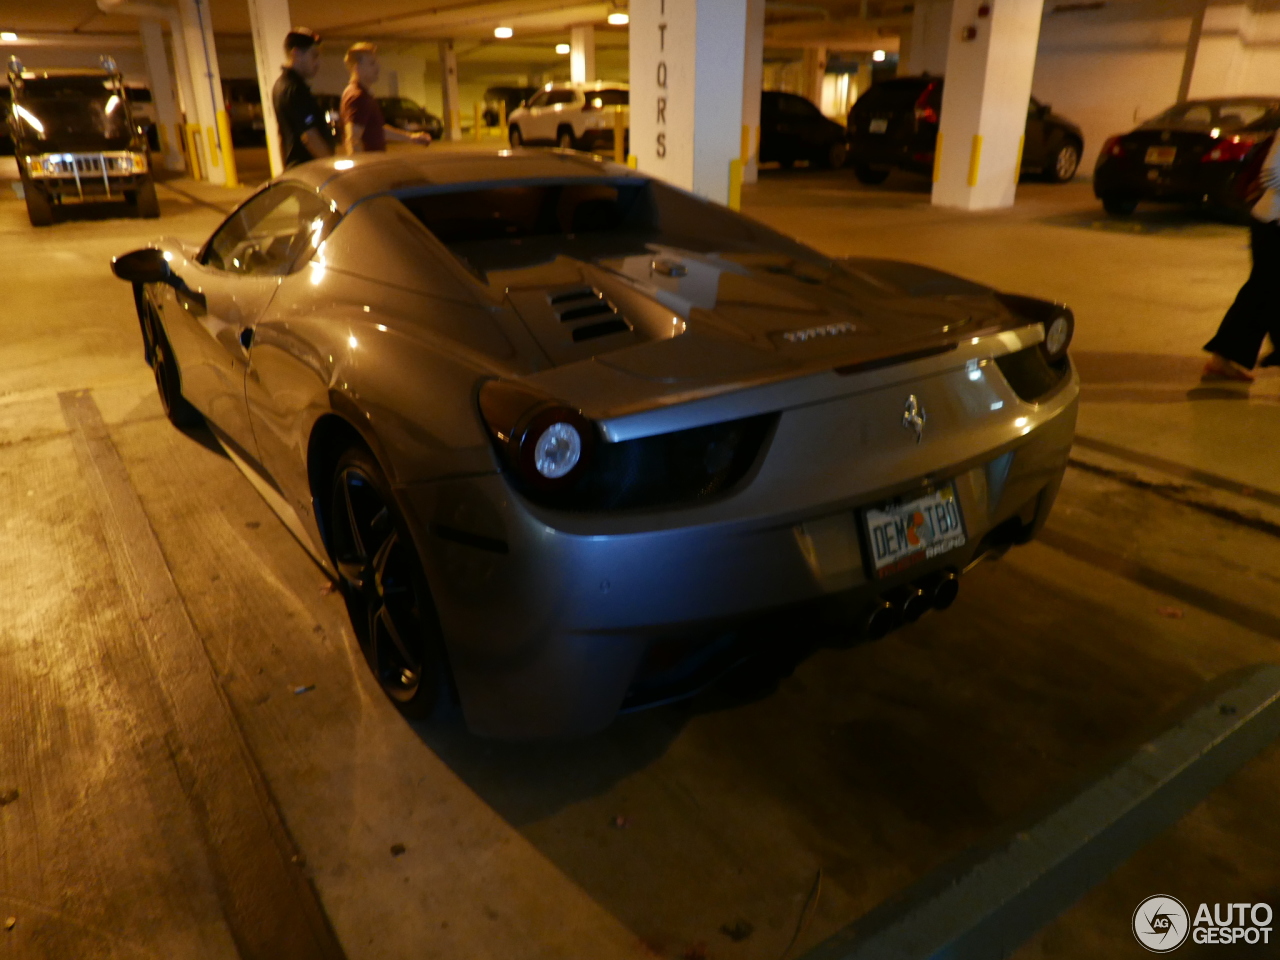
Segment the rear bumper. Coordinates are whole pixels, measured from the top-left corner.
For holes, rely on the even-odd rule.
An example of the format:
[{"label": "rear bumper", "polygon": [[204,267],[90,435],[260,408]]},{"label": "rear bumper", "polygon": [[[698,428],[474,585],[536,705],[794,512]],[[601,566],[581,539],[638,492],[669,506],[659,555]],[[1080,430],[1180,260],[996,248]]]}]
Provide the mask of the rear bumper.
[{"label": "rear bumper", "polygon": [[[606,726],[624,703],[654,639],[705,634],[783,608],[819,603],[855,624],[884,593],[940,569],[962,570],[985,550],[1032,538],[1045,521],[1060,484],[1074,432],[1078,387],[1074,371],[1049,397],[1011,412],[1027,412],[959,459],[949,459],[942,436],[931,447],[937,469],[921,470],[929,443],[867,466],[859,475],[842,475],[835,460],[815,457],[805,470],[766,461],[786,457],[789,441],[779,436],[744,490],[713,508],[620,517],[550,514],[520,499],[499,474],[402,489],[403,506],[414,525],[436,599],[468,725],[479,734],[516,739],[586,734]],[[863,508],[948,482],[955,482],[965,526],[965,545],[884,581],[872,578],[864,559]],[[810,471],[833,474],[804,480],[809,496],[775,497],[769,512],[748,492]],[[796,411],[793,423],[782,422],[792,442],[808,443],[805,421],[814,411]],[[937,400],[939,431],[946,431],[948,414]],[[856,458],[858,443],[851,439],[846,452]]]},{"label": "rear bumper", "polygon": [[1149,165],[1132,159],[1107,157],[1095,170],[1093,178],[1094,195],[1098,197],[1113,196],[1131,197],[1135,199],[1180,202],[1199,202],[1207,199],[1212,203],[1228,206],[1240,205],[1234,194],[1233,183],[1240,165],[1233,163],[1193,163],[1168,167]]}]

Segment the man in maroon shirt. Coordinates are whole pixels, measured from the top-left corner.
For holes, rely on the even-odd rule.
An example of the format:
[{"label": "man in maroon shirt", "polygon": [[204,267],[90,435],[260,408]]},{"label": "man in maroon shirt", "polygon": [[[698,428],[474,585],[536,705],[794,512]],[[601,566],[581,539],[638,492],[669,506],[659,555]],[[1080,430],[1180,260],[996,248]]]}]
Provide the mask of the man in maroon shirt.
[{"label": "man in maroon shirt", "polygon": [[340,114],[343,126],[345,147],[348,154],[385,151],[387,140],[413,142],[425,145],[432,141],[428,133],[410,133],[386,124],[380,105],[370,92],[370,88],[377,80],[380,73],[375,44],[360,42],[351,46],[343,59],[350,71],[350,80],[341,97]]}]

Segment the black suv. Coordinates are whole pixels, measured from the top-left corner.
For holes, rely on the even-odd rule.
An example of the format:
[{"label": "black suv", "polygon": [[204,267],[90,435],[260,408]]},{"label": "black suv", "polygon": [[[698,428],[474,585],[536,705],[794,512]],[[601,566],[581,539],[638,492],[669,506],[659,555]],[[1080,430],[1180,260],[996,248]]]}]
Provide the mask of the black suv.
[{"label": "black suv", "polygon": [[110,58],[104,58],[104,69],[26,70],[11,57],[8,76],[11,99],[8,122],[30,221],[35,227],[52,224],[55,206],[94,201],[126,201],[143,217],[158,217],[160,213],[152,176],[148,142],[133,118],[121,75]]},{"label": "black suv", "polygon": [[[892,167],[927,174],[933,169],[944,85],[943,77],[924,76],[893,79],[874,85],[856,101],[849,114],[847,126],[851,159],[856,174],[863,183],[876,184],[885,181]],[[1052,182],[1065,183],[1075,177],[1085,145],[1081,128],[1032,98],[1028,108],[1022,159],[1022,172],[1041,174]]]}]

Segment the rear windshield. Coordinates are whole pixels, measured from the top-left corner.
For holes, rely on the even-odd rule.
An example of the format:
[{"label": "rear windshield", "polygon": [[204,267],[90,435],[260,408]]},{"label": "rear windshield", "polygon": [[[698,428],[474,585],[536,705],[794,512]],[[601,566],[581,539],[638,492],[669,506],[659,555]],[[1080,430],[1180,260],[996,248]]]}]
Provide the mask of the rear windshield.
[{"label": "rear windshield", "polygon": [[701,252],[721,252],[775,247],[791,256],[818,257],[815,253],[724,208],[653,181],[631,179],[610,182],[594,179],[471,189],[402,196],[401,201],[431,233],[460,260],[481,278],[493,271],[516,269],[552,261],[561,255],[588,261],[645,253],[653,243]]},{"label": "rear windshield", "polygon": [[919,98],[931,81],[927,80],[904,80],[886,82],[873,86],[855,102],[855,109],[870,109],[883,112],[907,112],[913,109]]},{"label": "rear windshield", "polygon": [[625,90],[606,89],[597,91],[587,91],[586,96],[587,102],[596,107],[621,106],[629,105],[629,92]]},{"label": "rear windshield", "polygon": [[1193,101],[1176,105],[1143,124],[1141,128],[1172,128],[1191,131],[1206,132],[1216,128],[1222,131],[1238,130],[1255,124],[1265,119],[1274,119],[1274,115],[1280,111],[1280,101],[1270,101],[1250,99],[1235,101]]}]

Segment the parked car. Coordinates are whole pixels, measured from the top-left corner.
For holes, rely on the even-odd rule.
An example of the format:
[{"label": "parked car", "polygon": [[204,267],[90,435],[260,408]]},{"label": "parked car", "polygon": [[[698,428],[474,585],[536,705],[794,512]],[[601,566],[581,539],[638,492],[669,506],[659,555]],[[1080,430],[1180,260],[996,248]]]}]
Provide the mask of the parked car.
[{"label": "parked car", "polygon": [[1109,138],[1102,148],[1093,175],[1094,192],[1109,214],[1130,215],[1141,201],[1198,203],[1206,201],[1234,212],[1244,212],[1237,181],[1252,151],[1266,148],[1280,125],[1280,97],[1234,97],[1191,101],[1175,105],[1129,133]]},{"label": "parked car", "polygon": [[124,201],[132,205],[139,217],[158,217],[160,212],[154,186],[147,140],[134,120],[122,76],[107,57],[103,69],[25,70],[16,58],[11,58],[8,78],[11,101],[8,123],[30,222],[36,227],[52,224],[55,208],[102,201]]},{"label": "parked car", "polygon": [[412,100],[402,97],[384,97],[378,99],[386,123],[399,129],[411,132],[428,132],[434,140],[442,139],[444,130],[443,121],[429,112]]},{"label": "parked car", "polygon": [[125,92],[135,124],[146,139],[151,150],[156,152],[160,150],[158,119],[151,92],[148,87],[137,85],[126,85]]},{"label": "parked car", "polygon": [[804,97],[789,93],[765,91],[761,97],[759,162],[777,162],[786,169],[798,161],[806,161],[815,166],[839,168],[845,164],[848,154],[846,131],[843,126],[823,115],[818,107]]},{"label": "parked car", "polygon": [[[877,84],[857,99],[847,118],[851,161],[860,181],[870,184],[882,183],[894,168],[923,173],[932,172],[943,98],[944,78],[925,76],[896,79]],[[1040,174],[1051,182],[1064,183],[1076,177],[1085,144],[1082,131],[1074,122],[1052,112],[1051,108],[1033,98],[1029,101],[1022,155],[1022,174]]]},{"label": "parked car", "polygon": [[613,149],[615,112],[622,111],[625,124],[629,127],[629,89],[627,84],[603,81],[584,84],[561,83],[547,85],[508,117],[509,139],[512,146],[531,145],[554,145],[564,149],[592,151],[609,151]]},{"label": "parked car", "polygon": [[1077,410],[1078,381],[1067,355],[1073,315],[1062,305],[1004,293],[923,267],[880,259],[833,260],[724,207],[623,167],[577,154],[515,150],[505,155],[419,152],[312,161],[293,168],[242,203],[198,249],[167,238],[114,260],[114,273],[132,284],[145,350],[169,419],[182,426],[205,420],[282,518],[339,584],[370,666],[387,695],[407,716],[430,716],[457,692],[467,724],[484,735],[519,738],[580,734],[605,727],[619,711],[690,694],[743,656],[733,624],[808,605],[834,616],[848,639],[879,635],[954,600],[961,570],[1033,537],[1046,520],[1066,467]]},{"label": "parked car", "polygon": [[260,88],[257,78],[233,78],[222,80],[223,98],[230,125],[233,144],[238,146],[259,145],[265,142],[265,122]]},{"label": "parked car", "polygon": [[336,94],[318,93],[313,94],[318,105],[321,109],[333,143],[342,144],[345,138],[342,128],[340,110],[341,96]]},{"label": "parked car", "polygon": [[503,115],[499,108],[505,106],[505,116],[509,118],[512,113],[537,91],[538,87],[524,86],[496,86],[487,89],[484,94],[484,107],[482,118],[487,127],[499,126]]}]

